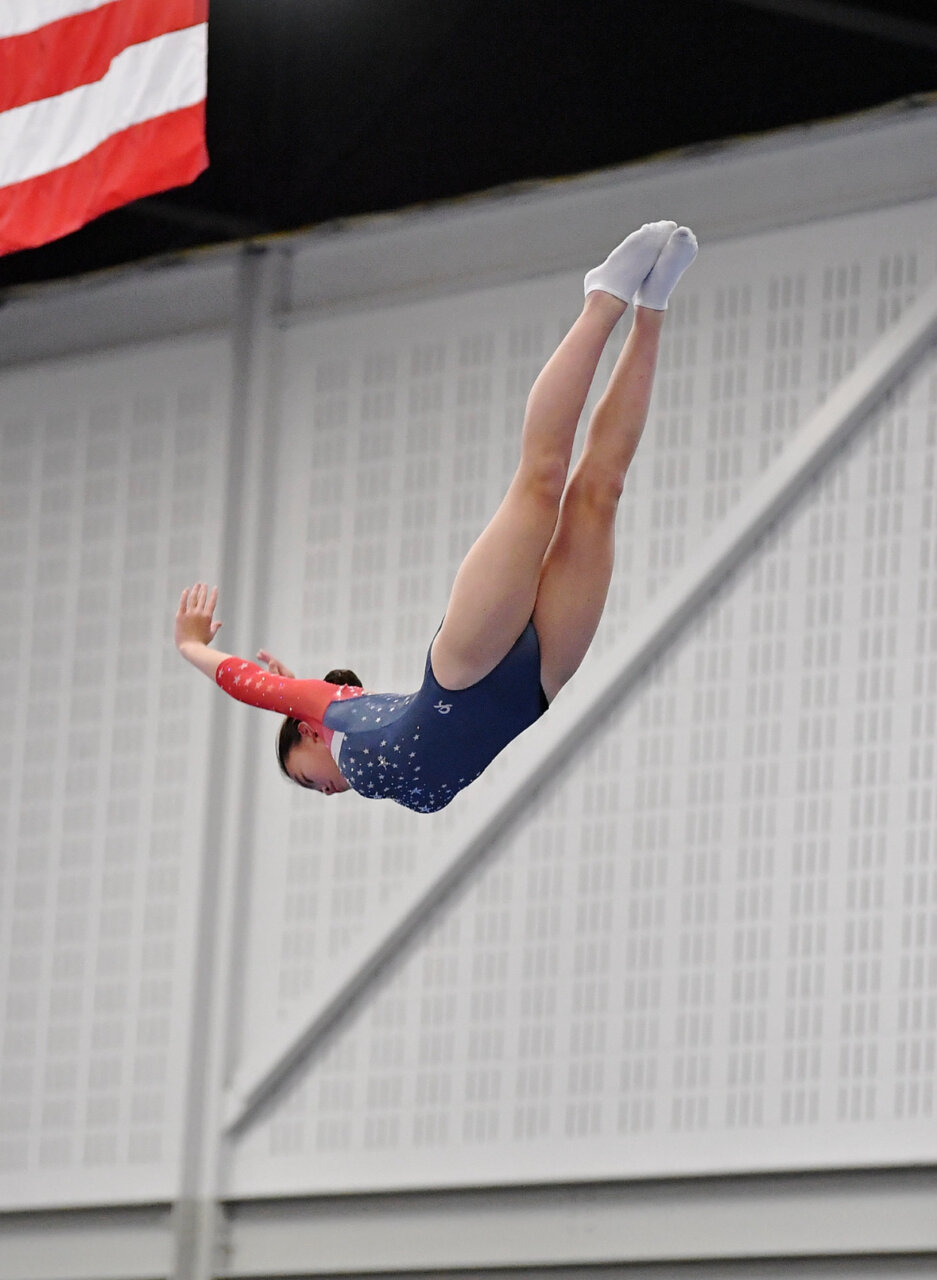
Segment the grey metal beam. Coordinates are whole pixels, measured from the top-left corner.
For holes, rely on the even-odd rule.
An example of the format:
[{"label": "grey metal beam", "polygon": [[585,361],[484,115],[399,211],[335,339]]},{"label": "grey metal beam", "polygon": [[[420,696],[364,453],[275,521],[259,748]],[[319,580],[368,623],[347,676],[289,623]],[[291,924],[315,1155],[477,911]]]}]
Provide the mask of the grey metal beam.
[{"label": "grey metal beam", "polygon": [[[257,744],[245,725],[231,732],[219,703],[213,715],[210,774],[202,840],[203,857],[197,925],[187,1093],[178,1194],[174,1210],[174,1280],[210,1280],[215,1273],[223,1222],[218,1203],[225,1150],[221,1124],[223,1086],[233,1065],[241,1009],[248,868],[253,832]],[[229,618],[233,632],[252,631],[257,610],[264,611],[273,488],[274,450],[271,437],[279,417],[272,399],[275,393],[276,331],[272,319],[281,285],[282,254],[273,250],[247,250],[241,256],[237,308],[233,318],[230,420],[221,579],[238,605],[218,614]]]},{"label": "grey metal beam", "polygon": [[817,24],[830,26],[894,43],[930,51],[937,51],[937,26],[856,5],[837,3],[833,0],[730,0],[731,3],[795,18]]},{"label": "grey metal beam", "polygon": [[123,1207],[86,1210],[37,1211],[0,1214],[0,1280],[165,1280],[171,1265],[173,1238],[169,1205],[146,1207]]},{"label": "grey metal beam", "polygon": [[[628,1275],[629,1280],[890,1280],[915,1280],[937,1273],[937,1168],[920,1168],[572,1184],[232,1202],[225,1206],[229,1229],[228,1248],[215,1273],[219,1280],[271,1280],[275,1277],[445,1277],[449,1280],[526,1280]],[[172,1272],[169,1205],[0,1213],[0,1280],[162,1280]]]},{"label": "grey metal beam", "polygon": [[562,1276],[588,1267],[618,1267],[614,1274],[694,1277],[888,1277],[933,1274],[937,1261],[937,1170],[876,1170],[489,1189],[242,1203],[229,1206],[231,1226],[229,1259],[222,1274],[227,1280],[282,1276],[504,1274]]},{"label": "grey metal beam", "polygon": [[526,752],[501,765],[499,780],[469,817],[448,848],[418,871],[403,902],[376,912],[358,931],[356,944],[326,971],[291,1020],[239,1069],[227,1099],[226,1123],[229,1133],[243,1127],[397,954],[431,911],[435,910],[566,761],[575,754],[638,683],[642,675],[751,552],[768,529],[791,507],[803,490],[937,334],[937,284],[936,280],[816,411],[743,500],[651,604],[626,635],[618,656],[588,657],[577,683],[577,699],[559,698],[528,740]]}]

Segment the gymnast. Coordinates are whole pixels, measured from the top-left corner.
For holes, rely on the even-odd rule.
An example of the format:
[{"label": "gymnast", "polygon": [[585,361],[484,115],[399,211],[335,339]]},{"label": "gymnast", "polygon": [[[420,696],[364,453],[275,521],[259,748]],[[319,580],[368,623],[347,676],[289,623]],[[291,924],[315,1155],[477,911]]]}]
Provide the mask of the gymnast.
[{"label": "gymnast", "polygon": [[[265,649],[257,654],[263,667],[209,647],[221,623],[213,618],[219,591],[200,582],[182,592],[175,620],[175,643],[182,656],[238,700],[286,714],[277,745],[280,768],[295,783],[330,796],[351,790],[369,798],[387,798],[417,812],[437,812],[478,776],[506,745],[534,723],[580,666],[601,619],[612,572],[616,513],[624,481],[647,417],[663,322],[670,293],[698,252],[694,233],[667,220],[643,225],[586,275],[584,308],[534,384],[526,406],[519,465],[501,505],[458,569],[443,621],[429,648],[421,689],[408,695],[368,693],[351,671],[332,671],[322,680],[297,678]],[[575,431],[603,349],[630,302],[634,320],[605,391],[590,419],[581,457],[567,482]]]}]

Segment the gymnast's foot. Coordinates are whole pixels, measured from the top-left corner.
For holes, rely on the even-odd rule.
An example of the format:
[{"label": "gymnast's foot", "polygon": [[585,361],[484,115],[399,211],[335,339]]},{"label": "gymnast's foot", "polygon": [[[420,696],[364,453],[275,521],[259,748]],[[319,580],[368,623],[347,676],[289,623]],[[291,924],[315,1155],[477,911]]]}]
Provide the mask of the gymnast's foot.
[{"label": "gymnast's foot", "polygon": [[698,249],[698,244],[694,233],[686,227],[679,227],[672,232],[649,273],[643,280],[634,297],[634,305],[661,311],[667,309],[669,296],[683,273],[695,259]]},{"label": "gymnast's foot", "polygon": [[659,256],[676,228],[676,223],[672,221],[660,221],[643,225],[640,229],[630,234],[608,257],[601,265],[589,271],[585,277],[584,286],[586,295],[597,290],[608,293],[628,303],[633,302],[641,284],[652,271]]}]

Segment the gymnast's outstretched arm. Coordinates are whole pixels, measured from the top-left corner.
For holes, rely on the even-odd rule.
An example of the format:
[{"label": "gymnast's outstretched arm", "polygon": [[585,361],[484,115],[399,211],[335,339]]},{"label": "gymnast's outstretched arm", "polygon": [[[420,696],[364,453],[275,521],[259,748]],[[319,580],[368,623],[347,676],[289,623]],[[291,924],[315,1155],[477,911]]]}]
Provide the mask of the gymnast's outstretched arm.
[{"label": "gymnast's outstretched arm", "polygon": [[314,679],[298,679],[278,660],[264,650],[257,655],[268,666],[266,670],[254,663],[214,649],[209,645],[222,624],[213,617],[218,595],[217,587],[210,592],[205,584],[196,585],[183,591],[175,618],[175,643],[183,657],[236,700],[264,709],[276,711],[316,725],[321,725],[327,708],[341,694],[340,687],[330,682]]}]

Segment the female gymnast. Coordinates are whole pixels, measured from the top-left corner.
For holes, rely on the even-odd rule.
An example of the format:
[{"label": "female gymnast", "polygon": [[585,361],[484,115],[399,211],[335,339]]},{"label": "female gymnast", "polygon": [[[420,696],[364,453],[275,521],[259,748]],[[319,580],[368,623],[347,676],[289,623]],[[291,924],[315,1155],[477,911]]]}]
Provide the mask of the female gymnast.
[{"label": "female gymnast", "polygon": [[[213,619],[219,589],[199,583],[183,591],[175,620],[175,643],[184,657],[236,699],[286,714],[277,748],[282,771],[297,784],[330,795],[353,790],[366,797],[391,799],[419,813],[440,810],[473,781],[506,745],[538,719],[579,666],[594,637],[605,603],[613,565],[615,518],[625,476],[640,439],[648,411],[664,316],[673,287],[698,252],[694,233],[667,220],[643,225],[586,276],[584,308],[534,384],[527,403],[518,469],[496,514],[468,553],[455,578],[444,619],[429,649],[422,688],[409,695],[367,693],[352,672],[331,672],[324,680],[298,679],[265,650],[257,654],[266,669],[209,647],[221,623]],[[575,431],[603,349],[630,302],[634,307],[633,323],[605,392],[591,416],[581,457],[567,482]]]}]

